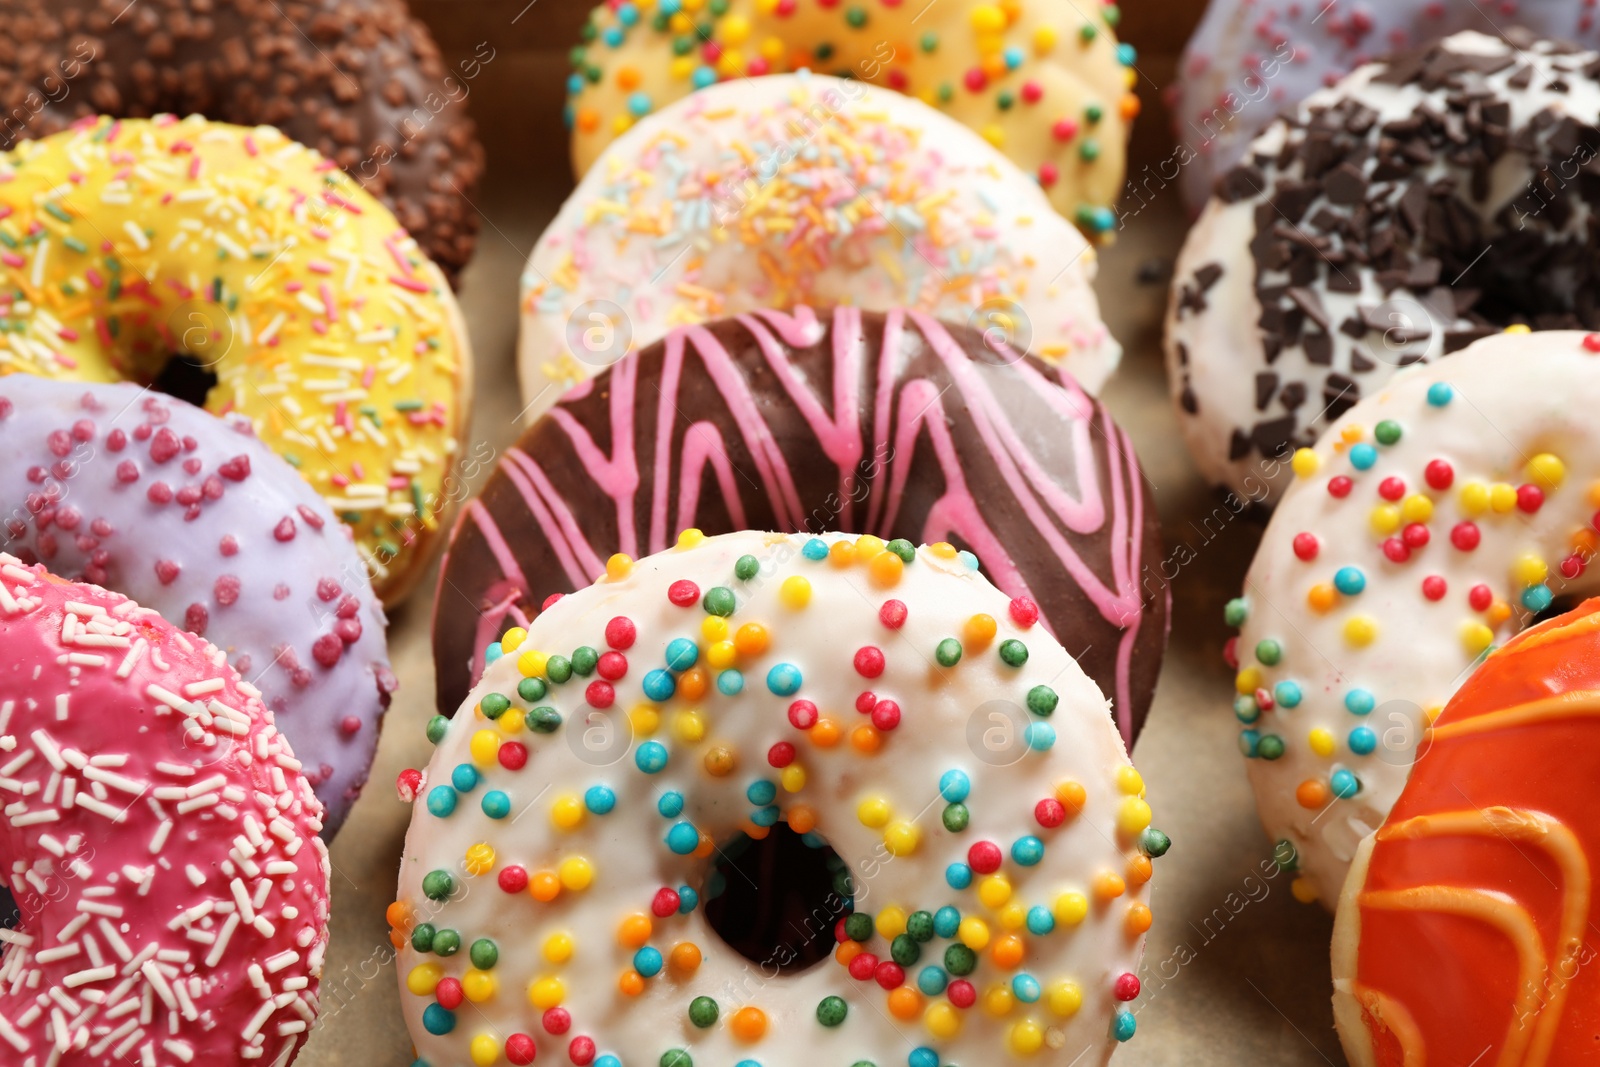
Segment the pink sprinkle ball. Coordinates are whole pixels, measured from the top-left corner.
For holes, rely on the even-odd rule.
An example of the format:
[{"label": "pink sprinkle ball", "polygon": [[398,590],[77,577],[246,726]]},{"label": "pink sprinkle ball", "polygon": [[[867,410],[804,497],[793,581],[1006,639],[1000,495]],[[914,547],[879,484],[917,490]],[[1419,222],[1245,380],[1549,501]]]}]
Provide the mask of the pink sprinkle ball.
[{"label": "pink sprinkle ball", "polygon": [[613,686],[608,682],[598,680],[588,683],[585,693],[585,699],[590,706],[599,709],[611,708],[615,701],[615,691]]},{"label": "pink sprinkle ball", "polygon": [[1064,823],[1066,816],[1066,810],[1064,805],[1059,801],[1053,798],[1047,798],[1038,802],[1035,807],[1035,819],[1040,826],[1047,828],[1056,828]]},{"label": "pink sprinkle ball", "polygon": [[1308,532],[1300,532],[1293,540],[1293,549],[1297,558],[1303,561],[1310,561],[1315,559],[1319,550],[1319,542],[1315,535]]},{"label": "pink sprinkle ball", "polygon": [[1594,353],[1600,353],[1600,334],[1591,333],[1584,337],[1582,343],[1585,350]]},{"label": "pink sprinkle ball", "polygon": [[571,1016],[569,1011],[565,1008],[557,1006],[547,1009],[543,1014],[541,1021],[542,1027],[547,1033],[558,1036],[567,1032],[571,1026]]},{"label": "pink sprinkle ball", "polygon": [[859,981],[865,981],[873,977],[877,969],[878,959],[873,953],[861,952],[850,960],[848,968],[852,977]]},{"label": "pink sprinkle ball", "polygon": [[501,890],[509,894],[519,894],[525,890],[529,883],[529,877],[527,871],[521,866],[512,865],[504,868],[498,873],[498,883]]},{"label": "pink sprinkle ball", "polygon": [[1446,594],[1448,588],[1446,580],[1440,575],[1429,575],[1422,581],[1422,592],[1429,601],[1440,601]]},{"label": "pink sprinkle ball", "polygon": [[620,653],[612,650],[602,654],[598,658],[596,669],[601,678],[609,682],[613,682],[619,680],[627,674],[627,658]]},{"label": "pink sprinkle ball", "polygon": [[1581,554],[1575,553],[1563,559],[1558,566],[1563,577],[1570,580],[1581,576],[1586,568],[1586,561]]},{"label": "pink sprinkle ball", "polygon": [[891,599],[885,602],[880,609],[879,616],[881,623],[886,627],[892,630],[899,630],[904,624],[908,615],[907,606],[900,600]]},{"label": "pink sprinkle ball", "polygon": [[875,708],[877,704],[877,698],[875,694],[869,691],[865,691],[857,696],[855,703],[855,707],[858,712],[862,714],[870,714]]},{"label": "pink sprinkle ball", "polygon": [[976,1001],[977,996],[975,986],[963,978],[950,983],[946,992],[948,998],[952,1005],[960,1009],[970,1008]]},{"label": "pink sprinkle ball", "polygon": [[502,744],[499,748],[497,758],[501,765],[508,770],[519,770],[526,764],[528,757],[528,750],[521,742],[509,741]]},{"label": "pink sprinkle ball", "polygon": [[815,724],[818,718],[818,710],[815,704],[808,700],[800,699],[790,704],[788,711],[788,717],[791,724],[797,729],[808,730]]},{"label": "pink sprinkle ball", "polygon": [[1040,616],[1040,610],[1036,602],[1026,596],[1019,596],[1011,600],[1009,609],[1012,620],[1020,627],[1024,629],[1030,628],[1037,623]]},{"label": "pink sprinkle ball", "polygon": [[1425,469],[1425,479],[1430,488],[1440,491],[1449,489],[1453,483],[1454,477],[1453,467],[1448,461],[1441,459],[1436,459],[1429,462]]},{"label": "pink sprinkle ball", "polygon": [[1231,670],[1237,670],[1239,665],[1237,650],[1238,638],[1234,636],[1227,639],[1223,647],[1223,657],[1225,665]]},{"label": "pink sprinkle ball", "polygon": [[1136,999],[1140,992],[1140,982],[1136,975],[1129,973],[1124,973],[1115,980],[1113,991],[1115,996],[1118,1000],[1126,1002]]},{"label": "pink sprinkle ball", "polygon": [[1065,117],[1056,121],[1052,126],[1052,134],[1055,139],[1061,141],[1071,140],[1078,133],[1078,124],[1072,120]]},{"label": "pink sprinkle ball", "polygon": [[1403,528],[1401,537],[1406,546],[1412,549],[1419,549],[1426,546],[1432,537],[1428,528],[1420,523],[1410,523]]},{"label": "pink sprinkle ball", "polygon": [[977,842],[968,849],[968,863],[974,872],[981,874],[992,874],[1000,868],[1003,857],[1002,849],[995,843],[987,840]]},{"label": "pink sprinkle ball", "polygon": [[1328,490],[1331,496],[1342,499],[1348,496],[1353,487],[1353,482],[1348,476],[1338,475],[1331,478],[1328,483]]},{"label": "pink sprinkle ball", "polygon": [[891,961],[882,961],[876,968],[873,976],[878,985],[886,990],[893,990],[904,983],[904,971],[899,965]]},{"label": "pink sprinkle ball", "polygon": [[516,1067],[525,1067],[534,1061],[536,1054],[536,1047],[532,1038],[524,1033],[516,1033],[507,1038],[505,1045],[505,1054],[508,1062]]},{"label": "pink sprinkle ball", "polygon": [[875,678],[881,675],[885,666],[885,657],[881,650],[873,646],[864,646],[855,653],[853,663],[855,671],[864,678]]},{"label": "pink sprinkle ball", "polygon": [[793,763],[796,756],[796,748],[792,743],[785,741],[774,743],[768,750],[767,759],[770,766],[780,769],[788,766]]},{"label": "pink sprinkle ball", "polygon": [[1396,476],[1391,476],[1383,479],[1379,486],[1379,495],[1384,499],[1390,501],[1398,501],[1404,496],[1406,489],[1404,480]]},{"label": "pink sprinkle ball", "polygon": [[676,913],[680,904],[679,894],[671,888],[663,887],[654,894],[651,905],[652,913],[659,918],[666,918]]},{"label": "pink sprinkle ball", "polygon": [[884,699],[878,702],[871,713],[871,721],[876,728],[883,731],[892,731],[898,726],[901,720],[901,710],[896,701]]},{"label": "pink sprinkle ball", "polygon": [[632,647],[637,638],[637,628],[635,624],[629,617],[619,616],[609,620],[605,630],[605,636],[607,643],[612,649],[625,650]]},{"label": "pink sprinkle ball", "polygon": [[413,803],[421,789],[423,781],[423,774],[418,769],[408,768],[399,773],[396,784],[397,794],[402,803]]},{"label": "pink sprinkle ball", "polygon": [[1544,502],[1544,492],[1538,487],[1531,484],[1524,484],[1517,489],[1517,507],[1525,513],[1531,514],[1537,512]]},{"label": "pink sprinkle ball", "polygon": [[1472,587],[1469,591],[1468,597],[1469,605],[1476,611],[1485,611],[1493,604],[1493,592],[1488,585],[1479,584]]},{"label": "pink sprinkle ball", "polygon": [[461,1005],[464,999],[463,989],[460,981],[453,977],[447,977],[440,980],[435,990],[435,996],[440,1006],[448,1010],[453,1010]]},{"label": "pink sprinkle ball", "polygon": [[570,1042],[568,1052],[569,1058],[574,1067],[587,1067],[594,1061],[596,1054],[596,1047],[594,1041],[586,1036],[580,1036],[575,1038]]},{"label": "pink sprinkle ball", "polygon": [[1481,533],[1476,524],[1470,521],[1463,521],[1456,524],[1451,531],[1451,540],[1454,547],[1461,551],[1473,551],[1481,541]]},{"label": "pink sprinkle ball", "polygon": [[677,607],[691,607],[698,602],[700,595],[698,586],[692,580],[682,579],[672,583],[668,590],[668,600]]},{"label": "pink sprinkle ball", "polygon": [[546,597],[541,605],[540,612],[548,610],[563,597],[563,593],[553,593]]}]

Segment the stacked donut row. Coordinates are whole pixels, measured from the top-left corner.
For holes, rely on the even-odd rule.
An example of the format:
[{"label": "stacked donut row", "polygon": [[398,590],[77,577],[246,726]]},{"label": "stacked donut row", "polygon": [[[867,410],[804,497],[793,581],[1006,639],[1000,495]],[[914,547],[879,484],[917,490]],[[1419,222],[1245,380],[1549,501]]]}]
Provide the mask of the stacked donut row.
[{"label": "stacked donut row", "polygon": [[[581,182],[534,249],[522,280],[521,382],[530,426],[460,516],[440,571],[433,630],[440,716],[427,727],[433,757],[398,783],[414,810],[390,927],[418,1066],[537,1062],[787,1065],[818,1054],[842,1063],[925,1066],[1070,1051],[1098,1064],[1133,1035],[1152,861],[1168,850],[1127,754],[1147,713],[1167,633],[1167,597],[1137,584],[1161,544],[1150,496],[1128,438],[1093,395],[1119,360],[1091,290],[1095,249],[1052,204],[1051,187],[931,104],[853,80],[806,72],[734,81],[734,47],[764,56],[762,13],[708,7],[713,73],[664,67],[679,11],[620,4],[597,11],[571,92]],[[1032,40],[1038,14],[973,4],[967,34]],[[787,48],[822,51],[796,10]],[[867,15],[867,30],[910,13],[886,4]],[[1098,104],[1100,135],[1121,135]],[[1044,7],[1053,25],[1083,16]],[[841,37],[837,65],[856,62]]]}]

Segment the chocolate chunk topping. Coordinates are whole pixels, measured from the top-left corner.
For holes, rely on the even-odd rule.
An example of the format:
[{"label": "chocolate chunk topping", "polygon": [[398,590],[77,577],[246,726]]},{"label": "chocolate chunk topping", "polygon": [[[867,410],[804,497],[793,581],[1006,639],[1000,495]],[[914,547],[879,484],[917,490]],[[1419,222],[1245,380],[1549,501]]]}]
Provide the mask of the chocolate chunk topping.
[{"label": "chocolate chunk topping", "polygon": [[1247,163],[1232,168],[1219,181],[1217,187],[1217,196],[1226,203],[1233,203],[1256,196],[1265,190],[1268,184],[1264,174],[1257,166]]},{"label": "chocolate chunk topping", "polygon": [[1261,456],[1268,457],[1279,455],[1291,442],[1297,426],[1297,417],[1291,413],[1279,418],[1257,423],[1251,430],[1249,439]]},{"label": "chocolate chunk topping", "polygon": [[1255,405],[1257,410],[1265,410],[1279,387],[1279,376],[1272,372],[1263,372],[1255,375]]},{"label": "chocolate chunk topping", "polygon": [[1333,338],[1325,333],[1306,335],[1303,339],[1303,345],[1307,360],[1316,365],[1327,366],[1331,365],[1333,356]]},{"label": "chocolate chunk topping", "polygon": [[1327,196],[1332,203],[1350,205],[1362,202],[1366,197],[1369,181],[1359,169],[1348,163],[1344,163],[1333,170],[1324,183]]},{"label": "chocolate chunk topping", "polygon": [[1251,438],[1241,429],[1235,427],[1230,438],[1229,455],[1230,461],[1236,461],[1243,458],[1249,454],[1251,446]]}]

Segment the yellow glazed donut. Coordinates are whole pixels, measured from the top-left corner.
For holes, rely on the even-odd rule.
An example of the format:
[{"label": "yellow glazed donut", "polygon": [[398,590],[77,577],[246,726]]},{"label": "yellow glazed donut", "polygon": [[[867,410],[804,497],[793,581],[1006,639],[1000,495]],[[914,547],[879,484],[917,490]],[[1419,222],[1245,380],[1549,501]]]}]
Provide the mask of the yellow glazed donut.
[{"label": "yellow glazed donut", "polygon": [[1042,184],[1056,209],[1091,235],[1106,237],[1117,223],[1111,206],[1123,179],[1128,126],[1137,112],[1133,46],[1115,41],[1119,7],[1103,0],[1001,0],[997,3],[972,0],[694,0],[612,0],[595,8],[572,55],[567,112],[575,173],[581,178],[608,143],[640,118],[700,88],[728,79],[805,69],[868,81],[913,95],[971,127]]},{"label": "yellow glazed donut", "polygon": [[[162,116],[149,120],[91,119],[0,156],[0,373],[25,372],[64,380],[157,382],[179,353],[191,377],[210,371],[216,381],[203,398],[208,411],[247,415],[262,441],[295,466],[352,529],[376,588],[389,604],[404,596],[424,567],[431,544],[449,515],[443,484],[466,419],[471,354],[449,286],[391,214],[329,161],[273,130]],[[314,516],[285,517],[274,532],[285,541]],[[177,462],[171,481],[184,481]]]}]

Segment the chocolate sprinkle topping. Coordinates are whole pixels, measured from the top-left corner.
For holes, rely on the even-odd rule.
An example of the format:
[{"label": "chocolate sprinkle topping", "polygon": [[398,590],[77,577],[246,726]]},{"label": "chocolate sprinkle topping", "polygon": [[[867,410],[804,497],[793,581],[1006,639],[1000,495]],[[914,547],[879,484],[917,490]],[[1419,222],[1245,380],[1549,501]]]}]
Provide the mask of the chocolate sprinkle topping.
[{"label": "chocolate sprinkle topping", "polygon": [[[1515,50],[1454,51],[1447,40],[1395,55],[1372,81],[1376,86],[1413,86],[1429,94],[1410,114],[1388,122],[1352,96],[1287,114],[1281,150],[1237,166],[1218,182],[1217,197],[1226,204],[1254,201],[1250,245],[1265,367],[1254,372],[1255,423],[1233,427],[1229,459],[1279,455],[1285,446],[1308,442],[1363,396],[1357,376],[1421,361],[1442,349],[1447,354],[1513,324],[1600,331],[1600,120],[1551,105],[1514,129],[1508,94],[1531,86],[1536,73],[1558,73],[1546,89],[1567,93],[1574,78],[1600,79],[1600,59],[1570,45],[1529,38]],[[1512,151],[1528,155],[1529,183],[1508,205],[1488,201],[1493,168]],[[1205,310],[1186,294],[1215,285],[1210,263],[1180,289],[1177,318]],[[1302,382],[1300,364],[1281,362],[1295,348],[1323,376]],[[1303,410],[1309,391],[1320,386],[1323,411]],[[1192,414],[1199,402],[1185,380],[1181,403]],[[1344,294],[1330,314],[1326,294]],[[1545,57],[1581,55],[1553,64]]]}]

